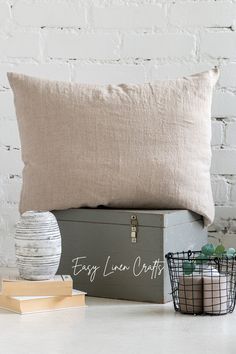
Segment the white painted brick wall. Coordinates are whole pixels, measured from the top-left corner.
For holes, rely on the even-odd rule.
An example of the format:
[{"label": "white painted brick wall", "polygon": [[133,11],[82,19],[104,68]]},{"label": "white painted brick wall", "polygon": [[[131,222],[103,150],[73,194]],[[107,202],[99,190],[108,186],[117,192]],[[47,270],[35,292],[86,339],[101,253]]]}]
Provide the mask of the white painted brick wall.
[{"label": "white painted brick wall", "polygon": [[218,32],[211,32],[213,31],[203,33],[201,36],[200,50],[202,57],[215,58],[225,58],[235,59],[236,57],[236,32],[228,30],[223,32],[216,31]]},{"label": "white painted brick wall", "polygon": [[62,58],[67,59],[96,59],[107,60],[118,59],[118,54],[117,50],[119,42],[117,34],[86,34],[72,33],[68,31],[60,31],[54,30],[46,33],[45,38],[45,55],[46,59],[58,59]]},{"label": "white painted brick wall", "polygon": [[235,88],[236,86],[236,63],[228,63],[230,64],[226,64],[221,70],[221,75],[219,81],[220,85],[223,87],[229,88],[231,87]]},{"label": "white painted brick wall", "polygon": [[200,71],[206,70],[215,65],[219,65],[221,69],[221,76],[214,95],[212,111],[212,184],[216,210],[216,219],[209,231],[211,239],[216,243],[220,238],[227,246],[236,245],[236,66],[236,0],[174,0],[90,0],[0,0],[0,265],[14,265],[14,249],[13,236],[18,215],[18,204],[20,195],[22,163],[20,157],[20,144],[11,92],[6,76],[6,71],[15,71],[46,78],[91,83],[112,83],[127,82],[140,83],[162,79],[170,79]]},{"label": "white painted brick wall", "polygon": [[195,37],[191,35],[179,33],[177,34],[173,33],[169,34],[164,33],[162,34],[124,34],[123,45],[121,49],[121,53],[122,57],[135,58],[142,58],[146,59],[155,58],[184,58],[188,59],[192,57],[194,53],[195,47]]},{"label": "white painted brick wall", "polygon": [[236,116],[236,105],[235,94],[232,92],[226,91],[224,92],[216,91],[214,95],[213,102],[212,112],[213,116],[218,117],[232,117]]},{"label": "white painted brick wall", "polygon": [[30,58],[39,59],[40,55],[39,46],[39,33],[18,31],[12,31],[14,32],[5,34],[0,37],[0,57],[4,62],[13,58],[19,58],[21,59],[26,58]]},{"label": "white painted brick wall", "polygon": [[92,25],[96,28],[121,29],[128,29],[130,30],[144,28],[150,28],[154,27],[163,28],[166,24],[166,8],[160,4],[154,5],[125,6],[95,7],[92,8],[92,18],[93,20]]},{"label": "white painted brick wall", "polygon": [[236,147],[236,121],[231,122],[227,123],[226,128],[226,145],[233,147]]},{"label": "white painted brick wall", "polygon": [[[232,203],[236,204],[236,184],[233,184],[231,190],[231,194],[230,195]],[[234,181],[235,183],[236,181],[236,180]]]},{"label": "white painted brick wall", "polygon": [[47,26],[48,27],[69,27],[73,26],[78,27],[86,25],[86,11],[84,7],[80,7],[78,3],[69,1],[33,1],[21,0],[16,2],[12,9],[12,15],[13,19],[17,24],[22,26],[37,27]]},{"label": "white painted brick wall", "polygon": [[4,23],[4,22],[10,18],[10,7],[8,3],[9,2],[3,1],[1,2],[0,3],[0,24]]},{"label": "white painted brick wall", "polygon": [[107,84],[109,83],[114,84],[118,82],[128,83],[132,82],[133,83],[141,83],[145,82],[145,69],[144,65],[132,65],[134,64],[119,65],[119,70],[116,64],[79,64],[74,66],[72,74],[72,80],[85,83],[96,84]]},{"label": "white painted brick wall", "polygon": [[211,170],[212,174],[236,174],[236,150],[223,148],[224,149],[214,149],[212,155],[212,166]]},{"label": "white painted brick wall", "polygon": [[220,121],[213,121],[212,124],[212,134],[211,145],[214,146],[221,146],[223,144],[224,132],[224,123]]},{"label": "white painted brick wall", "polygon": [[212,188],[214,200],[217,205],[221,205],[227,203],[229,198],[229,185],[225,177],[213,176],[212,179]]},{"label": "white painted brick wall", "polygon": [[228,27],[234,25],[235,20],[236,16],[236,4],[231,3],[226,1],[220,1],[216,3],[212,2],[203,2],[205,1],[197,2],[192,1],[188,2],[184,1],[185,2],[177,2],[173,4],[170,10],[170,23],[181,27],[184,26],[195,26],[212,27],[216,26],[223,27]]}]

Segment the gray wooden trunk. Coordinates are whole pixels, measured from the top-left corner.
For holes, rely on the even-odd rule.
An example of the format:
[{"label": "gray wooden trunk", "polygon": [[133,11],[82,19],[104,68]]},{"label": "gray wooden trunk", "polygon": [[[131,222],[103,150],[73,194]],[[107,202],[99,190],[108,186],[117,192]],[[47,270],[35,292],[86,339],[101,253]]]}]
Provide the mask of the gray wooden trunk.
[{"label": "gray wooden trunk", "polygon": [[[91,296],[103,297],[160,303],[171,301],[169,276],[167,265],[165,261],[165,254],[170,251],[197,250],[207,241],[207,233],[203,226],[202,218],[195,213],[184,210],[128,210],[106,209],[88,209],[84,208],[53,212],[58,221],[62,237],[62,256],[58,274],[71,274],[74,281],[74,288],[85,291]],[[138,221],[137,238],[135,244],[131,238],[131,216],[136,216]]]}]

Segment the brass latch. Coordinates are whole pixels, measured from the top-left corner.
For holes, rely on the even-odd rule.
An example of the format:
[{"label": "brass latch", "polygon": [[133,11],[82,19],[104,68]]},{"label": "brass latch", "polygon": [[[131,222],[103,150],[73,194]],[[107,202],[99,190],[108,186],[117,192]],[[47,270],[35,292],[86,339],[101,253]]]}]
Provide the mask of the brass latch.
[{"label": "brass latch", "polygon": [[131,241],[132,243],[136,243],[137,242],[137,238],[138,224],[138,220],[136,215],[132,215],[131,218]]}]

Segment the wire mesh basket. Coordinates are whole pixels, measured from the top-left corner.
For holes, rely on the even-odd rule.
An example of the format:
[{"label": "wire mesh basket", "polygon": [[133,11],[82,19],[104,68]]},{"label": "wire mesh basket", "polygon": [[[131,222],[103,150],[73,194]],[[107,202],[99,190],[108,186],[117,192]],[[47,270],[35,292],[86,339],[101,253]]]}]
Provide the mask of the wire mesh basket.
[{"label": "wire mesh basket", "polygon": [[167,260],[171,284],[174,307],[176,311],[189,314],[198,314],[221,315],[233,312],[235,305],[236,275],[236,256],[228,257],[224,255],[220,257],[203,257],[200,251],[188,251],[186,252],[169,253],[165,256]]}]

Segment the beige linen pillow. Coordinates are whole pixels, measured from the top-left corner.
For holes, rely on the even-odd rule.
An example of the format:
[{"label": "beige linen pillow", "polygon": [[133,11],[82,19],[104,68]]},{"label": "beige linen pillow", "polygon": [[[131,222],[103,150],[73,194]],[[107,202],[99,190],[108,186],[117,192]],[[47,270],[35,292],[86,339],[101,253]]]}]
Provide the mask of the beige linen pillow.
[{"label": "beige linen pillow", "polygon": [[100,205],[117,208],[180,209],[189,209],[204,216],[206,226],[213,221],[214,211],[209,172],[211,159],[210,141],[211,137],[211,105],[213,88],[218,78],[218,69],[213,69],[209,71],[180,79],[146,84],[94,85],[44,80],[14,73],[7,73],[13,91],[22,147],[22,158],[24,162],[23,181],[19,211],[63,209],[81,207],[96,207]]}]

